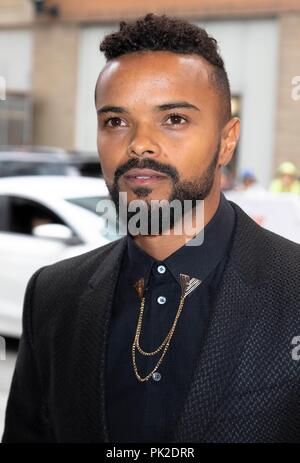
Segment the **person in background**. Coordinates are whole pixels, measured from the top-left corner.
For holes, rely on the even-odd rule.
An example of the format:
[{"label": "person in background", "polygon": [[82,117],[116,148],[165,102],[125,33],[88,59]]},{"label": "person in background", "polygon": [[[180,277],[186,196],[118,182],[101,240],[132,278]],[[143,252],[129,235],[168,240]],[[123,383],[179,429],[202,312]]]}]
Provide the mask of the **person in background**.
[{"label": "person in background", "polygon": [[254,173],[251,169],[247,169],[242,172],[241,179],[241,183],[234,189],[237,191],[258,192],[265,191],[263,187],[258,183]]},{"label": "person in background", "polygon": [[279,165],[277,172],[277,178],[273,179],[270,185],[269,191],[274,192],[285,192],[292,193],[300,195],[300,182],[297,177],[297,168],[293,163],[289,162],[284,162]]}]

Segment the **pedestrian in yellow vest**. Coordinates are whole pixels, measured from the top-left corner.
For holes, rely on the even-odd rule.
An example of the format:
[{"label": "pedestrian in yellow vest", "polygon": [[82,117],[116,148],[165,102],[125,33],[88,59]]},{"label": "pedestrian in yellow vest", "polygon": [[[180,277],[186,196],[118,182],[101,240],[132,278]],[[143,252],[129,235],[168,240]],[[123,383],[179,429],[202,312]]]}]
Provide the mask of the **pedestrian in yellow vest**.
[{"label": "pedestrian in yellow vest", "polygon": [[270,186],[269,191],[274,192],[287,192],[296,194],[300,195],[300,182],[297,177],[297,171],[296,167],[293,163],[289,162],[284,162],[279,165],[277,172],[277,177],[271,182]]}]

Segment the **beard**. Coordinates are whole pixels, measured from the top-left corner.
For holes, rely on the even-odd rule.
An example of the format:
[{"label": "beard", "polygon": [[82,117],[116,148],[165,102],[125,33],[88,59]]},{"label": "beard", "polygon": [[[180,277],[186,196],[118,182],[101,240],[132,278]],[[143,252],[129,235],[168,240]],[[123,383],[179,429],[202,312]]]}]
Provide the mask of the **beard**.
[{"label": "beard", "polygon": [[[131,159],[116,170],[112,186],[107,185],[112,200],[115,206],[119,219],[120,201],[119,193],[121,193],[118,183],[119,178],[125,173],[133,168],[148,168],[167,175],[171,181],[172,189],[168,198],[164,198],[169,203],[175,200],[181,204],[181,210],[187,212],[194,208],[199,202],[204,200],[210,194],[215,178],[215,172],[218,161],[221,142],[219,141],[218,146],[208,167],[199,177],[193,177],[188,180],[181,180],[178,171],[173,166],[159,163],[151,158],[144,158],[140,160],[136,158]],[[162,205],[155,210],[156,217],[158,221],[155,234],[163,234],[166,230],[173,229],[177,221],[182,219],[183,212],[179,218],[174,212],[174,208],[168,208],[168,221],[165,220],[164,205]],[[136,196],[136,199],[143,199],[147,206],[148,226],[146,233],[142,234],[152,235],[151,219],[155,208],[151,207],[151,200],[144,199],[153,192],[153,188],[145,186],[138,186],[131,189]],[[126,219],[127,233],[130,233],[128,225],[131,220],[138,212],[128,210],[129,204],[127,204],[127,214]],[[136,225],[139,226],[137,221]]]}]

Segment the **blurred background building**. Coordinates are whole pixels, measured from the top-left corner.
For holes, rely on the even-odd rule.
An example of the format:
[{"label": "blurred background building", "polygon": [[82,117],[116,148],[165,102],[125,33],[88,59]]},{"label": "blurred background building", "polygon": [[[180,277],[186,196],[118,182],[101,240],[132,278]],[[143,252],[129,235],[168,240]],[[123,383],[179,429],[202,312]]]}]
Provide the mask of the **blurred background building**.
[{"label": "blurred background building", "polygon": [[94,105],[94,88],[97,77],[105,61],[99,50],[99,43],[105,34],[117,28],[120,20],[132,19],[151,11],[160,14],[164,13],[185,18],[206,28],[208,32],[218,40],[221,53],[224,59],[231,83],[233,112],[241,117],[242,131],[239,146],[230,167],[235,175],[249,169],[254,172],[259,183],[267,188],[280,162],[290,160],[300,171],[300,132],[299,128],[300,102],[292,98],[292,78],[300,74],[300,0],[152,0],[151,5],[145,0],[86,0],[82,2],[78,0],[0,0],[0,76],[4,77],[6,84],[6,99],[0,101],[0,145],[24,144],[53,146],[86,153],[96,153],[96,115]]}]

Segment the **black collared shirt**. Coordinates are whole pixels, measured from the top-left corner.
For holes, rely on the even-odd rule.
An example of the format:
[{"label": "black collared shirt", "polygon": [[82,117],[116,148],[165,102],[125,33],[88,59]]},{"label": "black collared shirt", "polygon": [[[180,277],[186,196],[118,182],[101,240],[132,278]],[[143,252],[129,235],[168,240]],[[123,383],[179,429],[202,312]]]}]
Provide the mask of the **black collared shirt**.
[{"label": "black collared shirt", "polygon": [[[125,252],[113,304],[112,315],[109,331],[106,368],[106,396],[108,428],[110,442],[167,442],[171,440],[179,413],[189,386],[194,369],[194,364],[199,354],[229,250],[235,222],[235,212],[222,193],[217,211],[204,230],[204,242],[199,246],[183,246],[163,261],[157,261],[137,246],[131,236],[127,235],[127,248]],[[133,285],[142,276],[145,281],[145,306],[140,343],[143,350],[149,352],[153,351],[159,347],[172,326],[177,311],[181,293],[180,273],[199,279],[201,283],[187,297],[168,350],[162,363],[153,378],[143,382],[138,381],[135,375],[132,362],[132,348],[140,307],[140,299]],[[136,358],[139,374],[144,377],[154,368],[162,352],[152,356],[145,357],[137,352]]]}]

